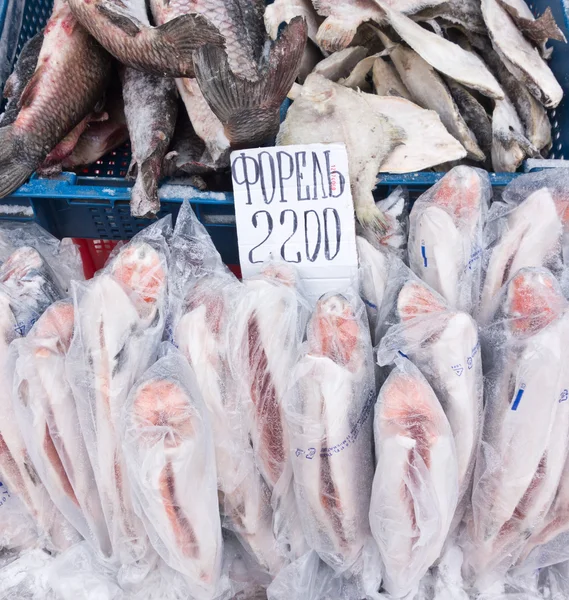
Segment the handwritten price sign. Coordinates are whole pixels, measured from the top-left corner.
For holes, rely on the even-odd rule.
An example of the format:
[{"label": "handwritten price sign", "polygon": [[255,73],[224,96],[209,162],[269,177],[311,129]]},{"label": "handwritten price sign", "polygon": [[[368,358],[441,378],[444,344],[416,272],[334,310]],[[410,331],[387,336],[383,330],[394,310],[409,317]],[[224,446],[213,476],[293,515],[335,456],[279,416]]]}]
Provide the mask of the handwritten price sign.
[{"label": "handwritten price sign", "polygon": [[343,144],[315,145],[262,148],[232,152],[231,161],[241,268],[244,277],[252,276],[260,271],[262,263],[270,259],[284,260],[296,266],[309,294],[316,298],[325,293],[343,288],[357,277],[357,256],[355,240],[355,226],[346,150]]}]

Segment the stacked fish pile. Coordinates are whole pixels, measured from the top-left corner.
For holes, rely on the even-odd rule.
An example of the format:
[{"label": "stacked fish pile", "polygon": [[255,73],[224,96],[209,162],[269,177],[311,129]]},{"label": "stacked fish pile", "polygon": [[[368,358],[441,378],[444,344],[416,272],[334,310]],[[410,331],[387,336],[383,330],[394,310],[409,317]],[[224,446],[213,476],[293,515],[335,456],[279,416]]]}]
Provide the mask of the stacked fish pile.
[{"label": "stacked fish pile", "polygon": [[459,165],[416,201],[409,215],[403,189],[378,203],[389,219],[388,233],[359,228],[360,286],[326,293],[314,306],[304,299],[301,282],[289,263],[267,262],[258,276],[241,282],[226,268],[207,233],[186,202],[172,231],[169,218],[154,223],[116,251],[105,268],[88,282],[79,278],[75,251],[36,228],[0,228],[1,387],[0,484],[0,590],[15,598],[80,598],[230,600],[501,599],[567,598],[569,551],[569,319],[566,238],[569,175],[562,169],[521,176],[493,201],[487,172]]},{"label": "stacked fish pile", "polygon": [[[159,209],[158,182],[162,175],[186,174],[200,188],[217,184],[215,174],[228,169],[230,150],[275,143],[284,144],[344,142],[348,149],[353,192],[360,221],[385,226],[371,201],[377,172],[402,173],[434,168],[446,170],[458,161],[474,162],[496,171],[515,171],[526,157],[546,155],[551,145],[551,125],[545,109],[557,107],[564,93],[548,65],[548,39],[566,40],[548,10],[537,20],[523,0],[277,0],[265,8],[265,0],[151,0],[148,12],[145,0],[56,0],[47,27],[26,44],[3,92],[9,103],[0,119],[0,198],[12,192],[36,170],[46,175],[92,163],[130,137],[133,156],[127,176],[134,181],[131,204],[133,216],[154,216]],[[279,131],[279,110],[287,95],[295,101]]]}]

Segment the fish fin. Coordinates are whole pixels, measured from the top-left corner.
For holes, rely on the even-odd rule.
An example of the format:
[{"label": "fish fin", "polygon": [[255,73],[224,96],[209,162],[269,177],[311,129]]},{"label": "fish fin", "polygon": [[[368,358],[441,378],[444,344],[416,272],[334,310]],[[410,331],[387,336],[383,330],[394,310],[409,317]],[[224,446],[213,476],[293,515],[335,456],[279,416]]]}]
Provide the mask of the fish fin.
[{"label": "fish fin", "polygon": [[[160,201],[158,195],[158,179],[160,175],[161,165],[158,155],[155,154],[147,159],[137,164],[137,171],[136,180],[131,192],[131,197],[130,204],[132,217],[151,218],[156,216],[160,209]],[[134,167],[131,162],[131,169]]]},{"label": "fish fin", "polygon": [[21,94],[18,106],[21,109],[30,106],[34,99],[35,98],[36,90],[39,84],[42,75],[43,69],[43,65],[38,67],[30,79],[28,83]]},{"label": "fish fin", "polygon": [[158,33],[169,41],[177,51],[183,54],[190,52],[206,44],[223,47],[225,44],[225,38],[213,24],[207,18],[200,14],[185,14],[171,20],[156,29]]},{"label": "fish fin", "polygon": [[381,236],[387,232],[389,221],[387,215],[378,207],[374,204],[373,195],[371,202],[366,202],[365,204],[361,204],[355,208],[356,215],[358,220],[363,227]]},{"label": "fish fin", "polygon": [[320,26],[317,33],[317,44],[324,50],[332,53],[347,48],[354,38],[357,31],[357,23],[353,22],[349,22],[337,17],[328,17]]},{"label": "fish fin", "polygon": [[138,172],[138,162],[134,159],[136,158],[132,157],[125,178],[130,181],[134,181],[136,179]]},{"label": "fish fin", "polygon": [[11,98],[14,92],[14,86],[16,85],[17,77],[16,73],[13,72],[6,81],[3,92],[3,98],[7,99]]},{"label": "fish fin", "polygon": [[562,31],[558,26],[552,13],[550,7],[547,7],[544,13],[538,18],[534,20],[522,17],[516,9],[503,0],[498,0],[498,3],[509,15],[523,34],[537,45],[544,44],[550,39],[556,40],[562,42],[567,42],[566,38]]},{"label": "fish fin", "polygon": [[106,0],[104,0],[96,6],[98,11],[108,19],[111,23],[119,28],[131,37],[135,37],[141,31],[143,27],[142,23],[121,9],[117,5]]},{"label": "fish fin", "polygon": [[279,124],[279,112],[280,106],[293,84],[299,69],[307,37],[307,25],[302,17],[292,19],[270,51],[268,68],[260,74],[258,81],[250,81],[237,76],[232,72],[226,52],[222,49],[208,45],[197,50],[194,55],[194,65],[198,84],[211,109],[224,125],[225,132],[233,148],[248,146],[265,141],[276,134]]},{"label": "fish fin", "polygon": [[13,149],[12,130],[12,126],[7,126],[0,129],[0,198],[7,196],[15,190],[29,178],[33,171],[16,156]]}]

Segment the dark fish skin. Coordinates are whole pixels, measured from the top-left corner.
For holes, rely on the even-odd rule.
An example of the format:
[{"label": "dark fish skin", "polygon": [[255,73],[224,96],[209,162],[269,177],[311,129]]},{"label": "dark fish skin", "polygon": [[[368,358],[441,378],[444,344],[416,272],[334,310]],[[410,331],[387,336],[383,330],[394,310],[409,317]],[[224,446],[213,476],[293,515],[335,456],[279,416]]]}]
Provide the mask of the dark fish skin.
[{"label": "dark fish skin", "polygon": [[162,173],[162,165],[175,130],[178,107],[178,95],[175,81],[170,78],[165,78],[127,68],[122,74],[124,107],[132,148],[132,158],[127,177],[136,181],[131,193],[131,216],[148,218],[155,216],[161,207],[158,195],[158,183]]},{"label": "dark fish skin", "polygon": [[39,55],[43,42],[43,30],[28,41],[23,47],[13,72],[6,82],[4,89],[4,97],[9,100],[6,105],[4,113],[0,116],[0,127],[8,126],[16,120],[19,110],[19,101],[22,93],[29,81],[33,75],[37,65]]},{"label": "dark fish skin", "polygon": [[226,52],[222,49],[212,46],[204,46],[194,53],[196,76],[199,86],[211,109],[224,125],[225,133],[233,149],[261,145],[276,135],[279,125],[279,108],[298,75],[307,39],[307,25],[303,18],[295,17],[287,26],[275,44],[271,48],[267,67],[259,68],[259,76],[257,81],[251,81],[238,76],[231,70]]},{"label": "dark fish skin", "polygon": [[[224,39],[215,26],[204,16],[195,14],[182,15],[159,27],[150,27],[146,16],[146,24],[130,13],[119,0],[69,0],[70,7],[78,21],[114,56],[124,65],[156,75],[175,77],[193,77],[192,51],[204,44],[224,46]],[[143,12],[147,11],[142,1]]]},{"label": "dark fish skin", "polygon": [[56,1],[53,14],[47,26],[37,68],[22,94],[20,101],[20,112],[12,125],[0,129],[0,197],[4,197],[19,187],[45,159],[52,149],[95,108],[107,83],[111,67],[110,55],[74,20],[65,2]]}]

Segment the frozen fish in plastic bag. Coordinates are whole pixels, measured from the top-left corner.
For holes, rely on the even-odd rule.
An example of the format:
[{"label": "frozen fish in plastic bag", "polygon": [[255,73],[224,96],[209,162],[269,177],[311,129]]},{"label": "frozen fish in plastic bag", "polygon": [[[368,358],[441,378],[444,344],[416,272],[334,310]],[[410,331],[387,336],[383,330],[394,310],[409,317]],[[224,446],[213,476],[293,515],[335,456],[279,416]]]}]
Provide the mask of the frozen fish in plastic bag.
[{"label": "frozen fish in plastic bag", "polygon": [[422,195],[415,203],[411,211],[408,250],[410,268],[432,288],[443,296],[452,308],[470,313],[474,310],[480,294],[482,239],[482,232],[492,191],[488,175],[485,171],[466,166],[458,166],[449,171],[440,181]]},{"label": "frozen fish in plastic bag", "polygon": [[193,213],[189,203],[185,203],[179,213],[171,245],[170,309],[173,342],[186,357],[193,369],[212,424],[217,466],[218,487],[225,526],[233,530],[256,559],[268,572],[276,573],[282,564],[273,533],[272,522],[271,493],[257,467],[249,439],[248,424],[243,417],[238,390],[239,382],[235,380],[228,363],[228,346],[231,342],[228,326],[234,302],[243,291],[243,286],[224,265],[209,235]]},{"label": "frozen fish in plastic bag", "polygon": [[0,545],[3,557],[12,554],[17,555],[18,551],[34,547],[38,539],[37,531],[35,523],[27,509],[18,496],[9,491],[2,477],[2,481],[0,481]]},{"label": "frozen fish in plastic bag", "polygon": [[453,527],[459,524],[470,498],[470,488],[481,429],[483,405],[483,384],[481,355],[477,324],[469,314],[450,309],[441,297],[423,282],[409,275],[404,281],[397,298],[396,308],[400,323],[390,327],[381,340],[377,355],[378,363],[383,366],[390,364],[397,356],[402,354],[410,359],[426,378],[440,402],[450,424],[455,443],[458,472],[459,500]]},{"label": "frozen fish in plastic bag", "polygon": [[53,303],[40,318],[26,337],[12,342],[11,350],[15,356],[14,392],[13,397],[17,420],[30,458],[37,473],[57,507],[81,534],[86,539],[90,541],[101,554],[107,557],[111,555],[110,540],[91,464],[80,429],[75,400],[67,379],[65,364],[74,329],[74,307],[71,299]]},{"label": "frozen fish in plastic bag", "polygon": [[291,448],[295,492],[302,525],[309,546],[317,552],[323,560],[339,572],[350,571],[359,557],[370,534],[368,517],[373,467],[372,426],[370,414],[376,397],[373,358],[364,308],[359,298],[351,290],[341,293],[329,293],[319,300],[307,327],[307,339],[303,354],[294,371],[294,386],[287,398],[286,411]]},{"label": "frozen fish in plastic bag", "polygon": [[273,527],[280,547],[288,547],[293,557],[297,557],[306,550],[305,543],[296,513],[296,504],[292,487],[292,471],[288,433],[284,409],[285,397],[291,384],[291,375],[300,353],[300,347],[308,314],[308,305],[299,291],[297,274],[289,264],[282,262],[267,262],[260,274],[244,281],[244,290],[230,307],[231,315],[226,332],[229,350],[229,364],[233,378],[237,383],[236,392],[240,395],[239,404],[246,419],[247,431],[250,437],[256,464],[272,495]]},{"label": "frozen fish in plastic bag", "polygon": [[421,578],[439,557],[449,531],[457,503],[458,487],[456,452],[451,428],[437,397],[423,375],[409,360],[400,357],[395,360],[395,366],[381,388],[375,409],[374,426],[376,467],[372,490],[369,516],[372,533],[379,548],[384,567],[384,587],[391,596],[400,597],[417,591]]},{"label": "frozen fish in plastic bag", "polygon": [[166,217],[143,230],[121,249],[109,264],[90,281],[73,285],[75,332],[66,360],[67,375],[75,398],[81,428],[99,492],[113,551],[113,560],[124,567],[120,577],[121,581],[135,582],[141,579],[153,565],[156,556],[151,547],[142,523],[135,513],[126,474],[121,442],[120,416],[129,393],[136,381],[155,360],[164,332],[166,317],[168,260],[169,254],[167,239],[171,232],[170,218]]},{"label": "frozen fish in plastic bag", "polygon": [[36,223],[1,222],[0,227],[0,263],[5,262],[14,251],[25,246],[33,248],[40,253],[50,266],[60,287],[66,291],[70,290],[70,284],[72,280],[84,280],[84,275],[81,257],[78,249],[70,238],[57,239]]},{"label": "frozen fish in plastic bag", "polygon": [[184,357],[172,347],[144,373],[133,388],[125,404],[123,428],[123,447],[135,503],[138,507],[153,545],[167,564],[184,575],[188,583],[191,596],[197,600],[209,600],[215,597],[220,576],[223,549],[218,504],[214,441],[209,413],[204,403],[194,374]]},{"label": "frozen fish in plastic bag", "polygon": [[519,269],[526,267],[547,267],[556,275],[561,273],[562,242],[569,234],[569,196],[566,191],[569,177],[565,169],[548,169],[542,172],[522,175],[507,186],[500,201],[493,204],[489,213],[484,233],[485,240],[484,281],[479,309],[478,320],[483,324],[489,323],[497,307],[500,290]]},{"label": "frozen fish in plastic bag", "polygon": [[356,225],[357,234],[365,239],[374,247],[380,250],[385,250],[394,254],[404,261],[407,259],[407,243],[409,224],[409,199],[407,190],[401,187],[397,187],[387,198],[376,202],[376,206],[385,215],[386,221],[386,231],[382,233],[371,227],[362,226],[359,222]]},{"label": "frozen fish in plastic bag", "polygon": [[569,373],[566,349],[569,344],[569,310],[558,283],[547,269],[528,269],[519,270],[505,287],[500,296],[500,302],[493,321],[481,334],[483,356],[488,365],[485,382],[485,409],[482,439],[475,469],[471,514],[467,518],[468,536],[464,545],[468,575],[481,589],[504,574],[520,555],[529,534],[541,525],[554,499],[569,449]]}]

